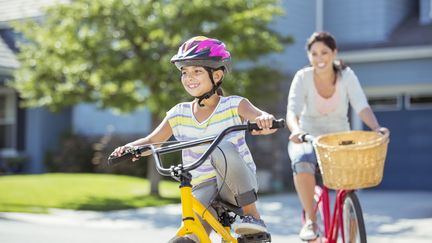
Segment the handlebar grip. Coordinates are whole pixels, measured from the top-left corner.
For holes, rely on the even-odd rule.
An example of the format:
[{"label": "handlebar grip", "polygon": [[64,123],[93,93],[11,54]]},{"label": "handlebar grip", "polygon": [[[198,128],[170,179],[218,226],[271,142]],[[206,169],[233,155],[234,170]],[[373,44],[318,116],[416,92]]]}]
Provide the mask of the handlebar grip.
[{"label": "handlebar grip", "polygon": [[108,166],[114,166],[114,165],[128,161],[131,161],[134,156],[132,153],[128,152],[118,157],[114,156],[109,156],[108,159]]},{"label": "handlebar grip", "polygon": [[[276,120],[273,120],[272,123],[272,127],[269,129],[276,129],[285,127],[285,123],[286,124],[284,119],[280,119]],[[261,130],[256,123],[249,123],[248,121],[248,131],[257,130]]]},{"label": "handlebar grip", "polygon": [[111,166],[128,161],[130,161],[135,157],[138,155],[140,155],[144,152],[150,150],[150,149],[151,148],[146,145],[124,152],[121,156],[115,157],[117,156],[111,156],[111,154],[108,158],[108,166]]},{"label": "handlebar grip", "polygon": [[303,133],[305,134],[301,134],[299,137],[299,139],[303,142],[313,142],[314,138],[313,136],[307,133]]}]

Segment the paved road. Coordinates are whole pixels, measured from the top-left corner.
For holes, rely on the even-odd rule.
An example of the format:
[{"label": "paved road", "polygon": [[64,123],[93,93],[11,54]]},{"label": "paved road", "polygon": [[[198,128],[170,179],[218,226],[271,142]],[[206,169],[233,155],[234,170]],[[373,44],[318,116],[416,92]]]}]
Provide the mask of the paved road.
[{"label": "paved road", "polygon": [[[166,242],[175,232],[179,224],[179,205],[171,205],[166,207],[156,208],[147,208],[103,213],[83,211],[54,210],[48,215],[43,215],[8,213],[0,213],[0,243],[59,243],[92,243],[96,242],[111,243],[153,243]],[[369,242],[387,243],[412,242],[432,242],[432,192],[405,192],[361,191],[359,195],[364,211]],[[272,235],[273,242],[301,242],[297,236],[300,226],[299,216],[300,206],[295,194],[280,194],[260,198],[259,209]],[[216,236],[212,236],[215,243],[219,242]]]}]

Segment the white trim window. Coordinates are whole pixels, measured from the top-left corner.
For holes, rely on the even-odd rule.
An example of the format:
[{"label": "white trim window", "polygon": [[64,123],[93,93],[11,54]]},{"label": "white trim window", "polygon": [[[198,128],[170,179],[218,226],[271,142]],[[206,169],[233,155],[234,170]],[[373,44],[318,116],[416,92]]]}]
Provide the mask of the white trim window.
[{"label": "white trim window", "polygon": [[7,154],[16,152],[16,146],[17,140],[16,142],[17,135],[16,137],[17,129],[17,118],[16,109],[17,111],[16,102],[16,97],[15,92],[10,89],[0,88],[0,154]]},{"label": "white trim window", "polygon": [[397,111],[402,109],[403,99],[402,100],[402,95],[384,95],[382,96],[378,96],[368,97],[368,101],[371,108],[375,111]]},{"label": "white trim window", "polygon": [[407,109],[410,110],[411,110],[432,109],[432,93],[428,93],[430,94],[407,94],[405,97],[405,104]]}]

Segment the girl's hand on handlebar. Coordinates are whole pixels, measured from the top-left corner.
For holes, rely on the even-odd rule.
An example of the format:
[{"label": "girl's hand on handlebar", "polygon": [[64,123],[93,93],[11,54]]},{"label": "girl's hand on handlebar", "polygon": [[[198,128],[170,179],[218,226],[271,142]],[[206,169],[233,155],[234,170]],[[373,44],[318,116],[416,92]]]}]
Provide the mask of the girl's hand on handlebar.
[{"label": "girl's hand on handlebar", "polygon": [[255,121],[259,128],[263,130],[254,130],[250,133],[253,135],[266,135],[274,133],[277,129],[269,129],[272,127],[273,121],[275,118],[274,116],[270,114],[265,113],[255,118]]},{"label": "girl's hand on handlebar", "polygon": [[[117,147],[111,154],[110,156],[119,157],[125,153],[134,149],[136,148],[133,146],[128,145],[124,145],[124,146]],[[132,159],[133,162],[139,160],[140,156],[141,155],[135,155]]]}]

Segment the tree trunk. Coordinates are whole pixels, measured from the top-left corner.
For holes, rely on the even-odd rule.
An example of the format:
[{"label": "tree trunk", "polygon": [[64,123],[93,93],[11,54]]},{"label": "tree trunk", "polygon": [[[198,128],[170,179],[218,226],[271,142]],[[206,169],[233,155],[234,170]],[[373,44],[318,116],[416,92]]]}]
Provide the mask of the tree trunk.
[{"label": "tree trunk", "polygon": [[150,182],[150,193],[151,195],[160,196],[159,191],[159,183],[161,179],[161,177],[159,173],[157,172],[155,164],[155,161],[153,157],[149,157],[147,171],[147,177]]},{"label": "tree trunk", "polygon": [[[160,196],[159,191],[159,183],[161,179],[161,175],[157,172],[154,157],[150,156],[148,161],[147,172],[147,178],[150,182],[150,195]],[[152,129],[156,128],[159,125],[160,121],[156,114],[152,114]]]}]

